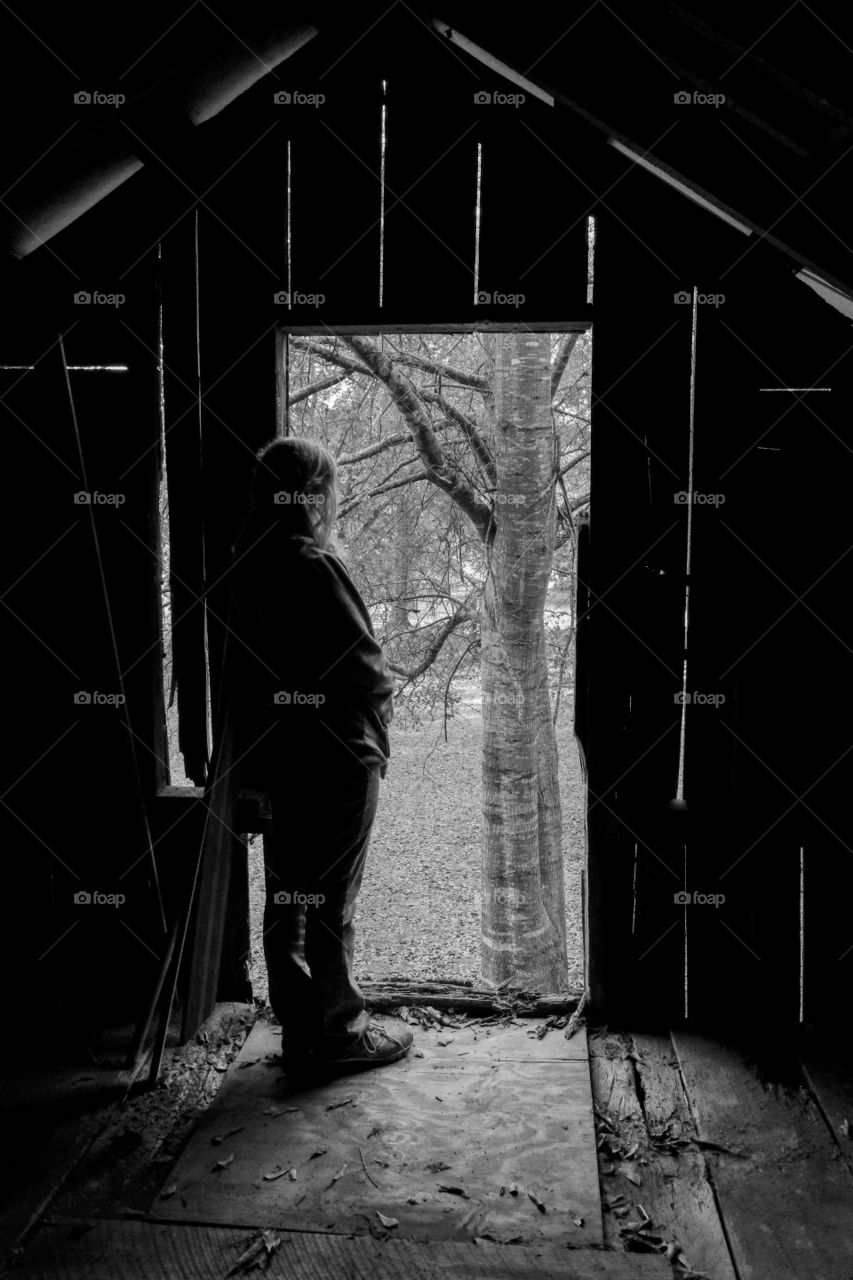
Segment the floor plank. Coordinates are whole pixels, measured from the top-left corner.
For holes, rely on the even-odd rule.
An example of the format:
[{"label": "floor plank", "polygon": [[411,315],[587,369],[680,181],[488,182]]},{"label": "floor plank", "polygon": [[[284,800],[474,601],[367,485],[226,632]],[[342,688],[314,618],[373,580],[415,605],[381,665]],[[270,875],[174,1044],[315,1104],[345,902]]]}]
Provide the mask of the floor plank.
[{"label": "floor plank", "polygon": [[853,1270],[853,1184],[808,1090],[759,1076],[754,1064],[739,1049],[705,1038],[678,1032],[672,1034],[700,1138],[723,1149],[706,1148],[706,1154],[734,1259],[740,1274],[756,1280],[849,1280]]},{"label": "floor plank", "polygon": [[[655,1153],[660,1176],[655,1203],[655,1213],[659,1223],[666,1224],[681,1247],[692,1268],[716,1280],[737,1280],[736,1274],[709,1178],[705,1157],[701,1150],[682,1148],[675,1154],[659,1146]],[[649,1134],[669,1134],[676,1136],[692,1132],[689,1104],[683,1088],[676,1054],[670,1037],[635,1033],[632,1039],[637,1056],[636,1067],[643,1093],[643,1109]]]},{"label": "floor plank", "polygon": [[[266,1275],[273,1280],[445,1280],[669,1280],[671,1269],[662,1259],[544,1245],[531,1248],[480,1243],[413,1243],[402,1240],[279,1232],[281,1243],[272,1255]],[[47,1223],[13,1274],[23,1280],[152,1280],[222,1280],[254,1236],[244,1230],[128,1221],[104,1221],[95,1223]]]},{"label": "floor plank", "polygon": [[808,1048],[801,1056],[801,1064],[805,1079],[823,1114],[841,1154],[849,1170],[853,1175],[853,1056],[848,1045],[838,1046],[822,1045]]},{"label": "floor plank", "polygon": [[[516,1237],[523,1244],[602,1245],[602,1233],[588,1064],[580,1055],[586,1042],[549,1034],[540,1041],[514,1026],[463,1045],[463,1057],[446,1029],[438,1033],[418,1030],[417,1053],[396,1065],[300,1089],[289,1088],[282,1074],[276,1029],[264,1021],[255,1026],[208,1113],[150,1208],[155,1217],[195,1223],[275,1226],[312,1231],[366,1232],[379,1212],[399,1220],[401,1233],[418,1240],[465,1240],[489,1234],[502,1244]],[[543,1213],[529,1197],[528,1189],[545,1205]],[[296,1178],[274,1175],[293,1168]],[[465,1196],[441,1188],[461,1188]]]}]

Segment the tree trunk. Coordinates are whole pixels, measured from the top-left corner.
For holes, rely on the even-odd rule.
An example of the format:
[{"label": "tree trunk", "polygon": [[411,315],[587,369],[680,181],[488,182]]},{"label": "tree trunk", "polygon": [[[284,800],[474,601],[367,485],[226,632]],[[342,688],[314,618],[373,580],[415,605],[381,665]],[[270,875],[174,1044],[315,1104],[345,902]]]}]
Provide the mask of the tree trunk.
[{"label": "tree trunk", "polygon": [[497,466],[496,529],[490,548],[489,573],[483,600],[482,631],[484,860],[483,883],[483,973],[492,984],[552,992],[567,991],[561,809],[558,786],[556,742],[550,707],[544,627],[544,609],[553,556],[555,532],[555,473],[551,397],[550,340],[548,334],[498,334],[495,355],[495,458]]}]

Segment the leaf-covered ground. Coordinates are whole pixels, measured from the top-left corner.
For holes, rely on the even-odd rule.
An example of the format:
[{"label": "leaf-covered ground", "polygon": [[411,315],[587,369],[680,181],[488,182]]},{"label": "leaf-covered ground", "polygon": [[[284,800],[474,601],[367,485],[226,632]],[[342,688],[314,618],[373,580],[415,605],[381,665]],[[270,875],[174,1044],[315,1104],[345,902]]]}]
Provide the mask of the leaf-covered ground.
[{"label": "leaf-covered ground", "polygon": [[[356,978],[377,979],[391,975],[425,979],[462,978],[482,982],[480,954],[480,872],[482,853],[481,719],[478,696],[473,690],[459,713],[448,722],[446,742],[441,720],[406,731],[392,729],[392,761],[380,791],[380,800],[356,915]],[[557,728],[563,813],[569,976],[572,989],[583,988],[582,880],[585,852],[583,785],[578,752],[572,729],[572,703],[562,707]],[[267,991],[262,945],[263,870],[259,838],[250,848],[250,885],[252,913],[253,982],[255,997],[266,999]]]}]

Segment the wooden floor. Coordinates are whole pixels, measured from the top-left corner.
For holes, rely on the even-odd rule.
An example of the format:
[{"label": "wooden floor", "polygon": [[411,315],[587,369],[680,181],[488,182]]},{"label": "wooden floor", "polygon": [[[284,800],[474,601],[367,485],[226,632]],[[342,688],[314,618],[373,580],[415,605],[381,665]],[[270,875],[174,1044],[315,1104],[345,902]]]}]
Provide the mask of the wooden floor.
[{"label": "wooden floor", "polygon": [[277,1030],[263,1022],[256,1024],[215,1100],[155,1203],[160,1219],[216,1225],[231,1223],[339,1233],[364,1232],[381,1222],[377,1214],[396,1220],[398,1234],[411,1241],[467,1241],[484,1236],[500,1243],[582,1245],[603,1243],[588,1060],[583,1032],[569,1041],[557,1030],[540,1039],[524,1023],[496,1029],[417,1030],[414,1048],[402,1063],[296,1090],[282,1076]]},{"label": "wooden floor", "polygon": [[[270,1275],[299,1280],[475,1280],[606,1280],[853,1280],[853,1075],[850,1052],[804,1041],[745,1046],[683,1031],[653,1034],[598,1028],[567,1041],[558,1029],[541,1036],[543,1018],[495,1025],[415,1030],[414,1053],[386,1069],[293,1090],[282,1073],[276,1029],[258,1021],[228,1066],[213,1102],[179,1141],[160,1147],[153,1162],[142,1141],[129,1152],[120,1127],[92,1147],[26,1242],[12,1273],[24,1280],[219,1279],[266,1258]],[[124,1171],[108,1182],[117,1161]]]}]

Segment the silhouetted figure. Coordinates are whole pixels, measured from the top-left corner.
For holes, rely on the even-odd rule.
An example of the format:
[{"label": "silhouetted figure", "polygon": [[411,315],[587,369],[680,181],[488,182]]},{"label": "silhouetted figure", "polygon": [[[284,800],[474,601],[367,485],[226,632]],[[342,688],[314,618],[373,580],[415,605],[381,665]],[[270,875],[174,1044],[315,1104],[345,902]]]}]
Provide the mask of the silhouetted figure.
[{"label": "silhouetted figure", "polygon": [[365,605],[332,539],[337,495],[335,459],[319,441],[288,437],[274,439],[259,451],[252,486],[250,511],[234,544],[231,571],[235,698],[234,727],[241,784],[260,787],[269,793],[272,817],[272,857],[267,859],[264,941],[271,1005],[282,1026],[282,1049],[289,1074],[359,1069],[400,1060],[410,1048],[413,1036],[403,1025],[392,1035],[371,1021],[353,975],[354,911],[378,800],[380,780],[387,771],[393,683]]}]

